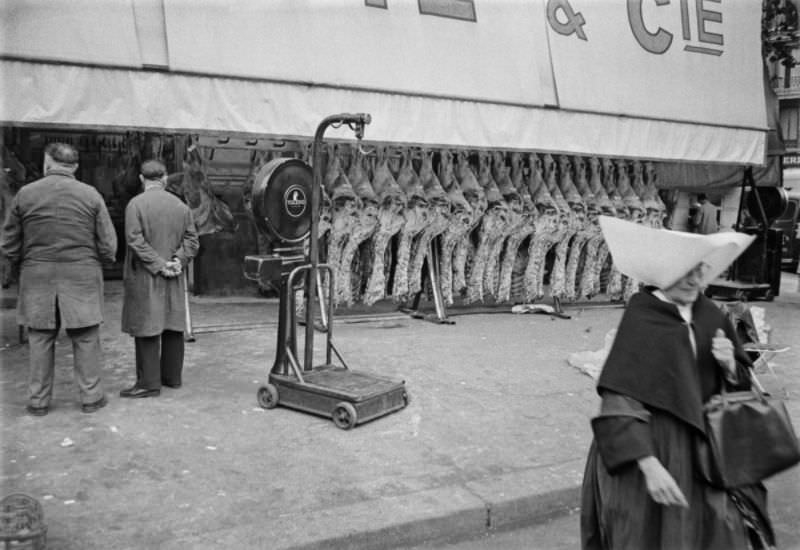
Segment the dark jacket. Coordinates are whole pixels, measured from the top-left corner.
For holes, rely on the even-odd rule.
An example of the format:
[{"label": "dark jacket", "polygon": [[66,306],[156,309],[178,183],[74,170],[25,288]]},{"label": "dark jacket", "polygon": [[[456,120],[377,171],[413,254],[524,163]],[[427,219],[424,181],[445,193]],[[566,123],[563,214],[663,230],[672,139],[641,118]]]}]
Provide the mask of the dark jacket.
[{"label": "dark jacket", "polygon": [[14,198],[0,240],[0,247],[11,263],[20,267],[20,282],[18,311],[19,323],[35,329],[52,329],[56,327],[56,303],[67,328],[77,328],[99,324],[102,320],[103,289],[102,262],[111,263],[115,260],[117,241],[113,225],[102,197],[96,189],[75,179],[68,171],[54,169],[44,177],[21,188]]}]

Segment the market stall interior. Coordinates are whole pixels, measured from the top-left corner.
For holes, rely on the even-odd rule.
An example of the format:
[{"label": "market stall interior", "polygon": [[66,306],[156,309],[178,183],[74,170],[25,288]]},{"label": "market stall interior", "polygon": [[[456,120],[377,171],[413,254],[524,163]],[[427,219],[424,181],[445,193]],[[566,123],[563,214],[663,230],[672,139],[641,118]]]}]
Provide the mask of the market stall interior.
[{"label": "market stall interior", "polygon": [[[256,175],[253,187],[252,211],[258,227],[276,242],[272,254],[245,257],[245,276],[262,284],[279,282],[280,288],[279,318],[275,361],[269,373],[268,383],[258,389],[258,403],[267,410],[281,405],[303,411],[330,417],[336,426],[345,429],[404,408],[409,400],[405,384],[374,375],[350,370],[333,343],[332,306],[336,276],[330,265],[318,263],[318,230],[322,173],[319,162],[315,162],[313,170],[304,161],[289,159],[276,159],[267,163]],[[341,114],[327,117],[318,127],[312,149],[314,160],[319,158],[324,132],[327,126],[349,124],[360,140],[371,116],[365,114]],[[295,291],[302,288],[301,280],[305,281],[305,347],[302,367],[298,360]],[[314,366],[314,338],[317,289],[319,293],[320,310],[325,336],[325,363]],[[329,285],[327,296],[317,274],[321,271],[326,274]],[[333,365],[334,352],[341,366]]]},{"label": "market stall interior", "polygon": [[[312,142],[274,137],[265,138],[129,132],[113,134],[20,128],[4,129],[4,186],[12,195],[16,188],[38,177],[37,156],[49,140],[74,141],[81,149],[80,179],[96,187],[104,195],[118,233],[122,237],[125,204],[138,190],[137,170],[141,159],[161,155],[171,171],[167,186],[192,207],[201,237],[201,253],[192,266],[190,286],[195,295],[279,296],[278,284],[265,280],[254,282],[243,276],[242,261],[246,255],[273,253],[276,240],[260,228],[252,210],[254,180],[266,164],[275,159],[296,159],[318,165],[323,172],[321,208],[318,232],[320,258],[333,270],[335,283],[330,306],[340,314],[376,314],[404,312],[418,318],[450,323],[455,315],[485,311],[507,311],[512,306],[566,318],[564,306],[623,303],[639,286],[616,271],[595,221],[598,214],[612,215],[657,227],[672,227],[680,217],[675,190],[661,180],[689,181],[693,178],[673,175],[668,164],[630,159],[555,154],[538,152],[424,147],[337,139],[321,145],[316,159],[311,157]],[[746,299],[762,299],[778,278],[761,276],[760,256],[751,262],[756,270],[745,267],[747,255],[732,275],[765,291],[746,294]],[[765,186],[758,170],[754,181],[761,197],[781,189]],[[120,277],[121,258],[104,272],[109,279]],[[753,197],[739,205],[744,214]],[[742,222],[741,230],[752,231]]]},{"label": "market stall interior", "polygon": [[[596,215],[604,213],[660,227],[674,208],[669,191],[658,190],[656,163],[633,160],[561,155],[523,151],[471,150],[460,148],[429,148],[338,140],[321,146],[316,161],[323,173],[321,217],[317,230],[321,256],[334,272],[335,285],[331,299],[333,307],[343,312],[404,310],[414,315],[424,305],[435,311],[426,318],[442,323],[455,311],[547,301],[557,306],[549,311],[557,313],[565,303],[622,302],[637,286],[615,271],[596,224]],[[78,140],[82,149],[81,178],[99,189],[108,204],[118,232],[122,236],[124,206],[138,190],[136,175],[140,159],[158,155],[165,158],[171,171],[167,186],[192,207],[201,237],[201,253],[194,265],[192,285],[194,294],[248,294],[256,287],[261,295],[276,296],[279,289],[270,281],[251,282],[243,276],[242,260],[246,255],[271,253],[276,243],[268,231],[260,231],[252,213],[253,185],[258,172],[273,159],[293,158],[310,161],[311,143],[290,140],[128,133],[113,136],[18,129],[6,136],[6,157],[26,159],[18,186],[37,177],[33,162],[39,149],[52,140]],[[118,265],[107,269],[106,278],[119,277]]]}]

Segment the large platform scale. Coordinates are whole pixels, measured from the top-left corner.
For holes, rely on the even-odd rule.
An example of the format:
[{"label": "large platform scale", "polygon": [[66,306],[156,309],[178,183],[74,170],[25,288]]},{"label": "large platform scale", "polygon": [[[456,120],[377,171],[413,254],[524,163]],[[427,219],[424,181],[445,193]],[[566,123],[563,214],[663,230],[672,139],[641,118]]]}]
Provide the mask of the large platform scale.
[{"label": "large platform scale", "polygon": [[[275,361],[268,375],[268,383],[258,389],[257,397],[260,407],[271,409],[278,405],[331,418],[336,426],[346,429],[401,409],[408,404],[409,398],[404,381],[398,382],[368,373],[350,370],[333,343],[333,319],[334,273],[329,265],[318,263],[318,228],[321,200],[323,135],[328,126],[348,125],[360,140],[363,136],[364,126],[371,121],[369,114],[339,114],[325,118],[317,128],[313,145],[313,169],[300,159],[277,158],[264,165],[256,176],[253,188],[252,210],[258,229],[279,243],[270,255],[249,256],[245,257],[245,275],[248,279],[280,284],[279,318]],[[297,351],[297,326],[295,291],[305,289],[304,328],[306,332],[302,365]],[[319,329],[325,333],[325,359],[323,364],[314,365],[314,332]],[[315,323],[314,314],[317,295],[322,326]],[[328,292],[323,292],[323,273],[327,274]],[[333,364],[334,354],[339,364]]]}]

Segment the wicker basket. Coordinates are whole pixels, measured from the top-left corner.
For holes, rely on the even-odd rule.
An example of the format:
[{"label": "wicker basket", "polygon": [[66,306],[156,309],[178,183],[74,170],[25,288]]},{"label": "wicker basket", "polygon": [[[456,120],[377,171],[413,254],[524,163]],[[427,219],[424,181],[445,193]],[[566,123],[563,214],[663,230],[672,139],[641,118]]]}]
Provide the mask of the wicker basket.
[{"label": "wicker basket", "polygon": [[46,538],[47,528],[43,520],[43,513],[40,503],[35,499],[25,494],[17,493],[4,497],[0,503],[0,539],[3,543],[3,548],[8,549],[12,548],[16,550],[44,550],[46,546]]}]

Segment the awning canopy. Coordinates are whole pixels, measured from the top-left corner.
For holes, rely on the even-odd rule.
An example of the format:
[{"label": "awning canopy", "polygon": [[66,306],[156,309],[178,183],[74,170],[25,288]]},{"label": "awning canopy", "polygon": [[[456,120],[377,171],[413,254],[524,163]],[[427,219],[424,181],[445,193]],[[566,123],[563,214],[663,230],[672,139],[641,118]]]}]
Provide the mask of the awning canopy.
[{"label": "awning canopy", "polygon": [[[88,0],[77,0],[54,9],[51,0],[19,0],[1,4],[0,80],[3,84],[0,121],[7,124],[85,128],[112,128],[310,138],[323,117],[340,112],[369,112],[373,119],[364,138],[373,141],[431,146],[527,150],[660,160],[761,165],[764,161],[767,124],[760,52],[760,3],[743,0],[710,5],[697,2],[697,10],[682,10],[679,2],[659,6],[651,2],[511,0],[502,1],[368,0],[364,3],[340,0],[255,0],[186,2],[181,0],[131,0],[98,4]],[[350,131],[330,131],[327,137],[352,138]]]},{"label": "awning canopy", "polygon": [[[656,185],[662,189],[674,189],[695,192],[712,189],[725,190],[735,187],[741,187],[745,177],[745,168],[739,165],[722,165],[675,163],[670,162],[656,164]],[[753,168],[753,176],[755,184],[760,187],[777,187],[782,185],[781,165],[779,157],[771,156],[765,165]]]}]

